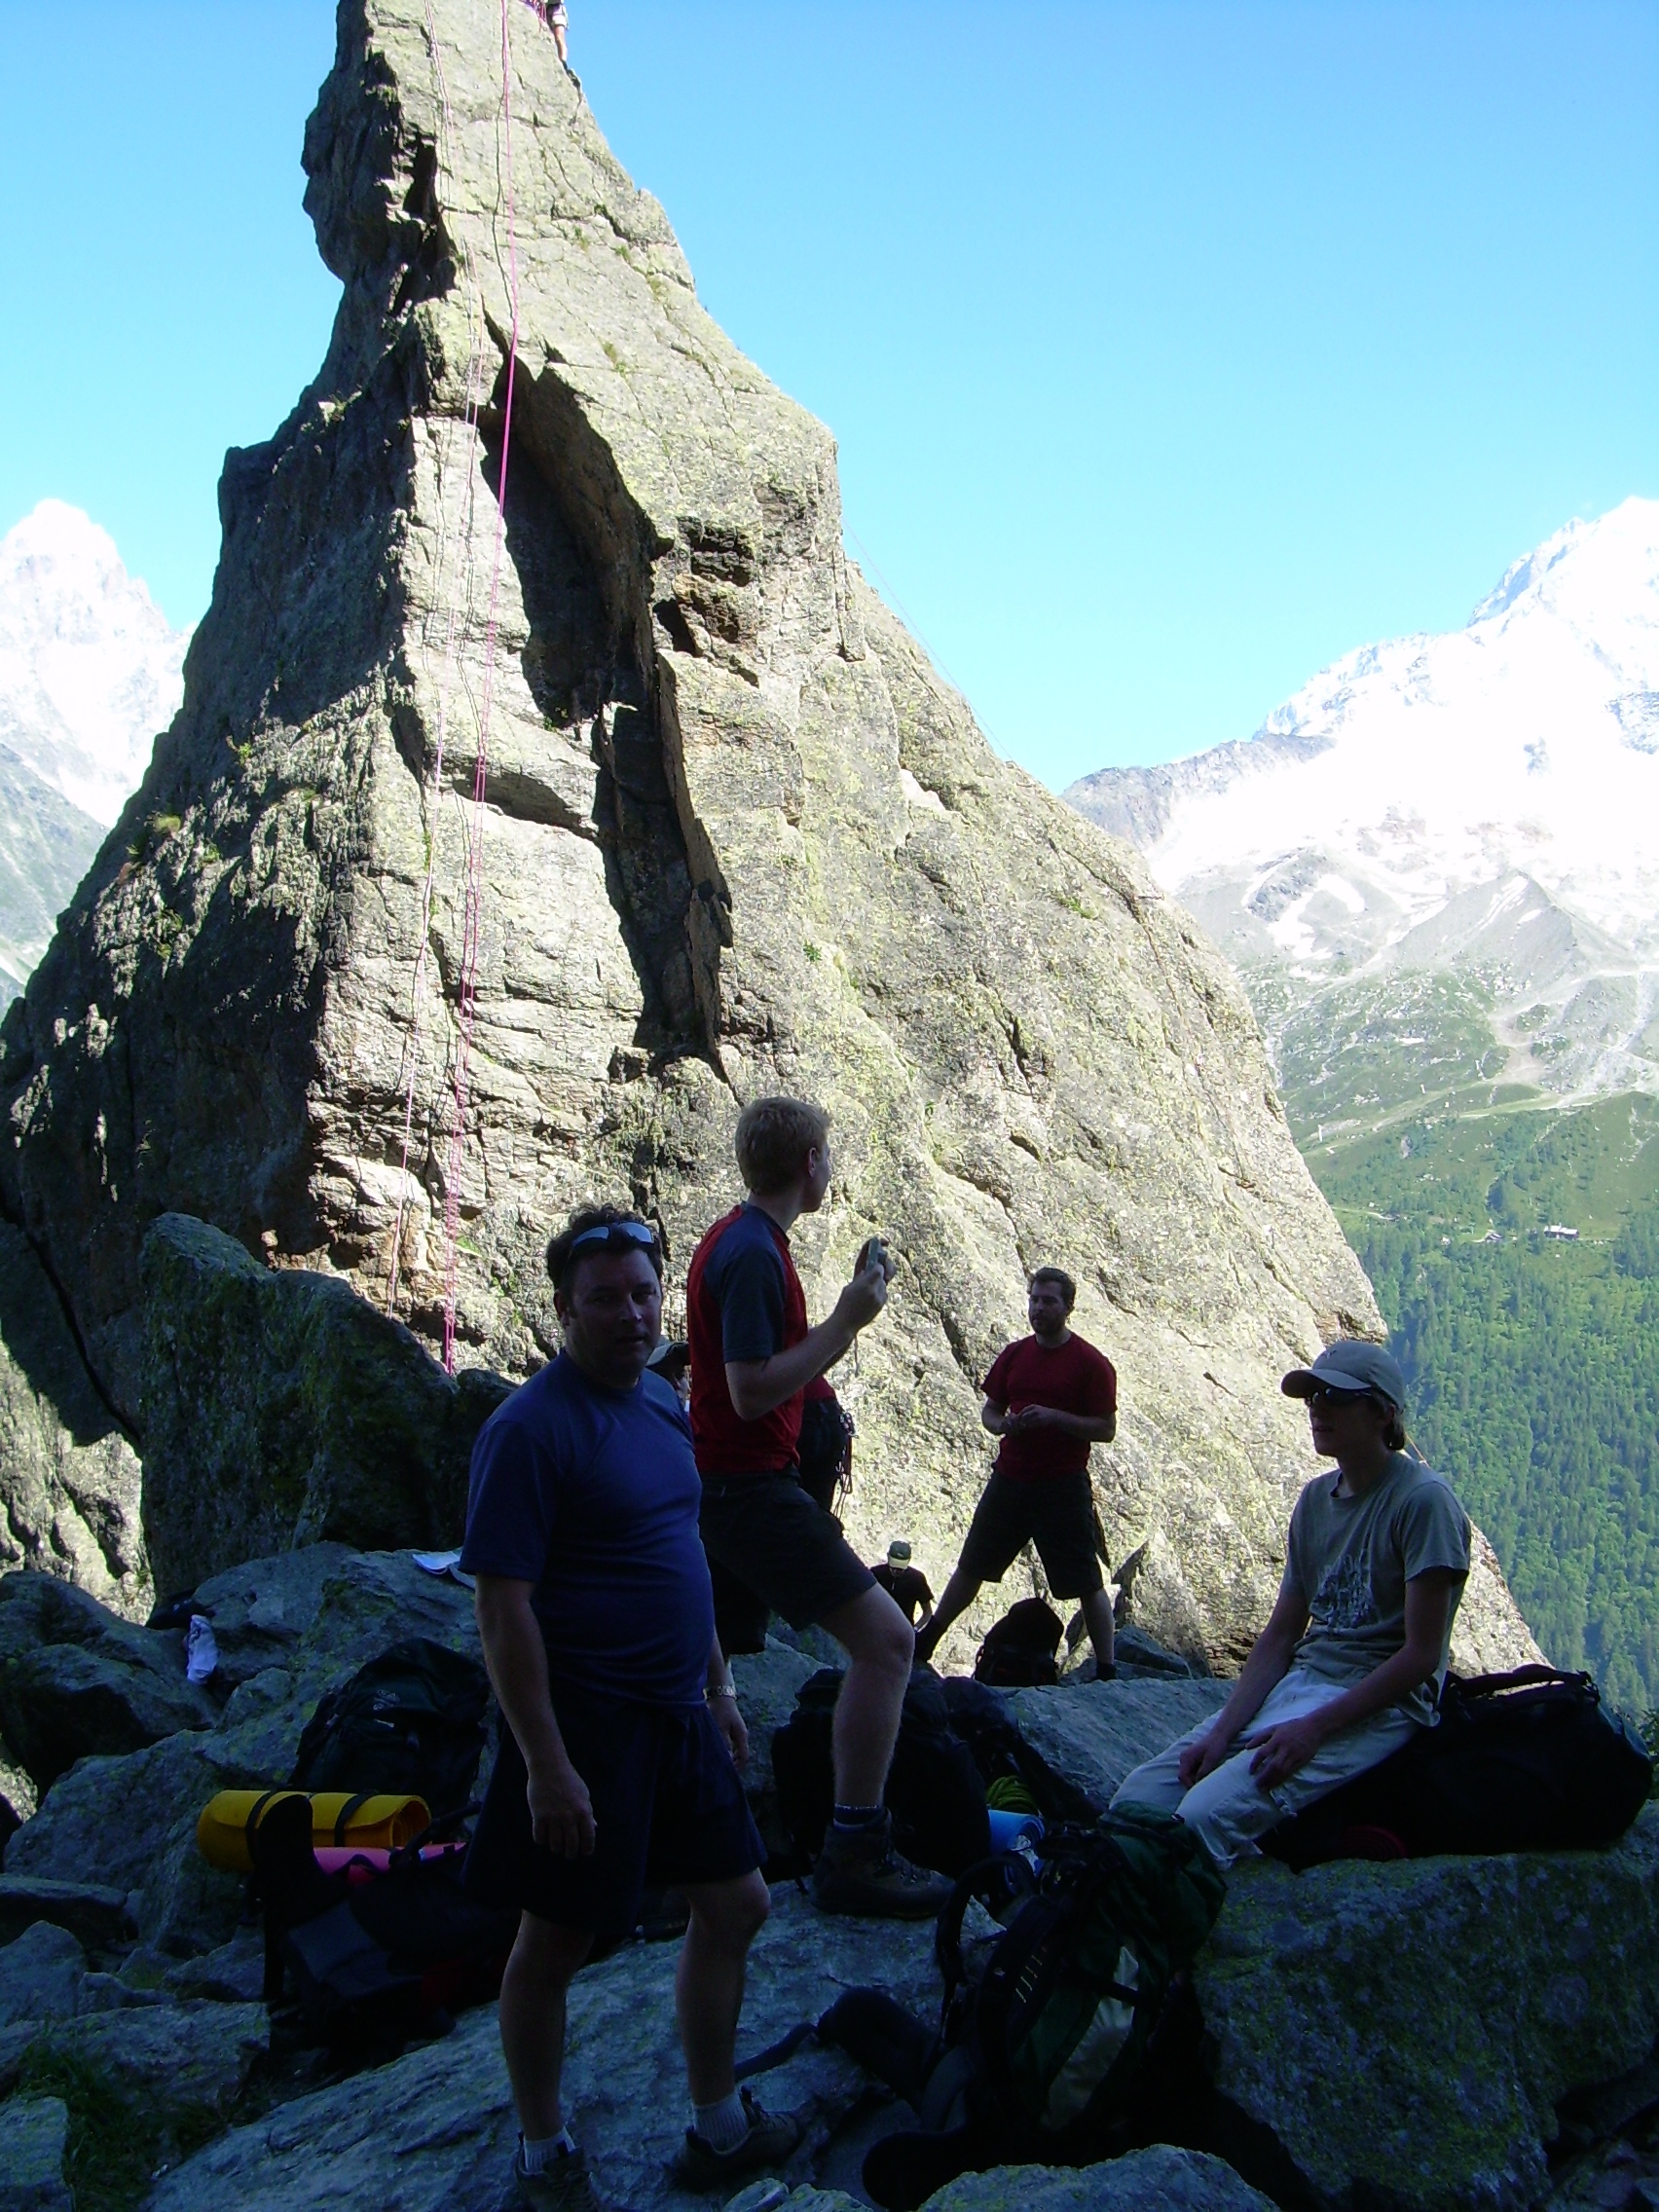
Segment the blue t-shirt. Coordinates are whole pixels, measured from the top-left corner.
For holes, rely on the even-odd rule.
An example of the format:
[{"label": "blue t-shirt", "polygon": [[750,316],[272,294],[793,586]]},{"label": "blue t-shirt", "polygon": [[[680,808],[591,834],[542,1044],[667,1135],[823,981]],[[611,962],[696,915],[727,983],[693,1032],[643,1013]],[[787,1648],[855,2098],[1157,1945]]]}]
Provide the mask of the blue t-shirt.
[{"label": "blue t-shirt", "polygon": [[686,1416],[673,1388],[648,1370],[634,1390],[618,1391],[597,1384],[564,1352],[500,1405],[482,1429],[473,1448],[462,1568],[535,1584],[533,1604],[547,1645],[550,1681],[679,1711],[701,1706],[715,1631],[710,1575],[697,1529],[701,1493]]}]

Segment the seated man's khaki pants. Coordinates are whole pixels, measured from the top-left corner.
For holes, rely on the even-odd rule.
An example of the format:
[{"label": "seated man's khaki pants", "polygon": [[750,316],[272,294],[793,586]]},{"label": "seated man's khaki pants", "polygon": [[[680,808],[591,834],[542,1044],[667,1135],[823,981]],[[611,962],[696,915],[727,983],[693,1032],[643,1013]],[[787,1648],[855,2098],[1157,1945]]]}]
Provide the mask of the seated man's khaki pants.
[{"label": "seated man's khaki pants", "polygon": [[1250,1770],[1253,1749],[1273,1726],[1312,1711],[1344,1694],[1351,1684],[1334,1683],[1294,1668],[1275,1686],[1242,1735],[1235,1752],[1191,1789],[1183,1789],[1177,1771],[1182,1751],[1207,1737],[1214,1719],[1202,1722],[1127,1776],[1111,1801],[1114,1807],[1137,1805],[1176,1815],[1196,1829],[1212,1857],[1223,1868],[1257,1850],[1255,1839],[1389,1755],[1423,1725],[1396,1706],[1329,1739],[1310,1761],[1272,1790],[1264,1790]]}]

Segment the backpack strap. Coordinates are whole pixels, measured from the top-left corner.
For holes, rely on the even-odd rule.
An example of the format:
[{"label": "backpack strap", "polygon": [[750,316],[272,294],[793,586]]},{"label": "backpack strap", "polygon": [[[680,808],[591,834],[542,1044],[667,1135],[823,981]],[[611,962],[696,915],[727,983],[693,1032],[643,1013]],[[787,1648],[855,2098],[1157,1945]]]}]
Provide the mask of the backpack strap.
[{"label": "backpack strap", "polygon": [[335,1824],[333,1840],[336,1847],[345,1847],[350,1823],[355,1816],[376,1792],[364,1791],[349,1797],[342,1807]]},{"label": "backpack strap", "polygon": [[817,2022],[807,2021],[797,2024],[777,2042],[734,2068],[734,2081],[741,2083],[785,2063],[806,2043],[817,2036]]},{"label": "backpack strap", "polygon": [[1593,1679],[1588,1674],[1564,1672],[1545,1664],[1534,1663],[1507,1672],[1465,1677],[1447,1675],[1445,1686],[1456,1697],[1485,1697],[1512,1690],[1555,1684],[1591,1685]]},{"label": "backpack strap", "polygon": [[482,1800],[475,1800],[450,1813],[434,1819],[405,1845],[391,1852],[388,1859],[388,1867],[418,1861],[424,1848],[447,1831],[460,1825],[482,1811]]},{"label": "backpack strap", "polygon": [[1034,1895],[1038,1884],[1027,1860],[1019,1852],[1003,1852],[971,1864],[959,1878],[939,1918],[936,1931],[935,1954],[944,1984],[941,2020],[948,2019],[954,1997],[963,1980],[965,1972],[961,1943],[961,1929],[969,1901],[987,1893],[993,1875],[1009,1875],[1012,1889]]}]

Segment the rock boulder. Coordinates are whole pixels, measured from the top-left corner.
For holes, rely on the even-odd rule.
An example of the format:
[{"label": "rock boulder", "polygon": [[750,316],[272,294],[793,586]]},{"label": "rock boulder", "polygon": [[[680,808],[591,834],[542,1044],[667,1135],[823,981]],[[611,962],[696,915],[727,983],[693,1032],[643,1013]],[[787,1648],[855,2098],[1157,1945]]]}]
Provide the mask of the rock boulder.
[{"label": "rock boulder", "polygon": [[0,2212],[73,2212],[74,2197],[64,2178],[69,2111],[62,2099],[54,2097],[17,2097],[0,2104],[0,2142],[6,2149],[0,2175]]},{"label": "rock boulder", "polygon": [[1648,1808],[1621,1844],[1606,1852],[1424,1861],[1387,1866],[1345,1862],[1296,1876],[1266,1861],[1234,1869],[1225,1909],[1195,1979],[1216,2053],[1215,2083],[1222,2121],[1217,2147],[1276,2200],[1340,2212],[1374,2204],[1397,2212],[1524,2212],[1549,2191],[1546,2148],[1559,2134],[1558,2109],[1570,2094],[1620,2078],[1648,2056],[1659,2037],[1659,1808]]},{"label": "rock boulder", "polygon": [[220,1230],[169,1213],[148,1230],[139,1260],[145,1317],[142,1377],[144,1515],[159,1588],[181,1591],[251,1558],[327,1538],[368,1549],[396,1545],[441,1548],[461,1542],[469,1458],[476,1431],[512,1385],[479,1370],[452,1379],[407,1328],[355,1296],[347,1282],[313,1272],[269,1269]]},{"label": "rock boulder", "polygon": [[[1216,2157],[1160,2145],[1129,2153],[1114,2160],[1072,2170],[1024,2164],[962,2176],[927,2198],[925,2212],[1273,2212],[1270,2202]],[[779,2212],[856,2212],[858,2200],[840,2191],[800,2188],[793,2192]]]},{"label": "rock boulder", "polygon": [[151,1588],[140,1520],[140,1464],[128,1428],[99,1392],[83,1359],[57,1290],[26,1238],[17,1227],[0,1218],[0,1573],[18,1567],[53,1573],[70,1581],[130,1618],[149,1610]]},{"label": "rock boulder", "polygon": [[143,1630],[120,1618],[89,1595],[48,1574],[19,1571],[0,1578],[0,1724],[7,1750],[43,1792],[80,1757],[134,1751],[182,1730],[211,1727],[218,1718],[218,1708],[203,1689],[187,1681],[181,1637]]}]

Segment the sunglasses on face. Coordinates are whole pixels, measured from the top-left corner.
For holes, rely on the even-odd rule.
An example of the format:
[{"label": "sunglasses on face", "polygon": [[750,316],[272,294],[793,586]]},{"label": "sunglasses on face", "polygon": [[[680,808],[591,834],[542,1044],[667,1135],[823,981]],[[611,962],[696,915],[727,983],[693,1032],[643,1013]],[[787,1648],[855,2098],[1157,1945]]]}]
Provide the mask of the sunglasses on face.
[{"label": "sunglasses on face", "polygon": [[1382,1407],[1382,1401],[1370,1391],[1358,1391],[1321,1386],[1308,1392],[1305,1401],[1308,1407],[1326,1411],[1361,1403],[1376,1407]]},{"label": "sunglasses on face", "polygon": [[653,1252],[657,1249],[657,1235],[649,1225],[638,1222],[619,1222],[593,1227],[576,1236],[570,1247],[571,1254],[593,1245],[602,1245],[612,1248],[631,1246]]}]

